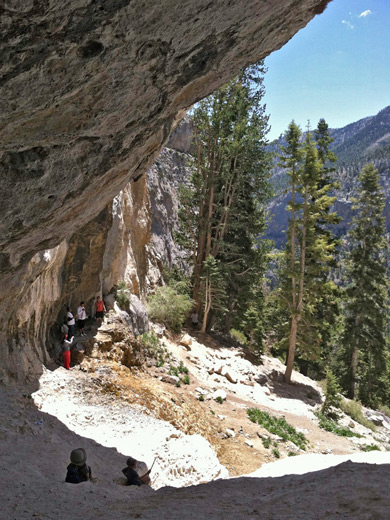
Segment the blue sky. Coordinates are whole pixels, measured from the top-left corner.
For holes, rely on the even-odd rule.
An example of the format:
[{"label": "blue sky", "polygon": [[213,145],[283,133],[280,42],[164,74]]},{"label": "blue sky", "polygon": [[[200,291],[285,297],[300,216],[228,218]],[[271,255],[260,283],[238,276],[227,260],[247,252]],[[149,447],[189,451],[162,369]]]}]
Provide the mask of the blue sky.
[{"label": "blue sky", "polygon": [[322,15],[318,16],[299,32],[281,49],[271,54],[265,61],[268,71],[265,77],[266,94],[264,99],[272,128],[268,136],[270,140],[275,139],[286,130],[292,118],[304,129],[309,118],[312,127],[316,126],[319,119],[325,118],[330,128],[339,128],[365,117],[375,114],[390,104],[390,0],[333,0]]}]

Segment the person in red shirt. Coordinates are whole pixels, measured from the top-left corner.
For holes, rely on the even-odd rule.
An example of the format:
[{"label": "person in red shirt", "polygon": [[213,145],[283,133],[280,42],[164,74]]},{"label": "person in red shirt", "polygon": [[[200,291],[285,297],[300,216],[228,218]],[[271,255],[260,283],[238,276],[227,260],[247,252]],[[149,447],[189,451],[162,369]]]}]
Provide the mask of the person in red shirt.
[{"label": "person in red shirt", "polygon": [[95,303],[95,315],[97,322],[99,328],[100,326],[104,320],[104,313],[106,310],[104,303],[100,297],[99,295]]}]

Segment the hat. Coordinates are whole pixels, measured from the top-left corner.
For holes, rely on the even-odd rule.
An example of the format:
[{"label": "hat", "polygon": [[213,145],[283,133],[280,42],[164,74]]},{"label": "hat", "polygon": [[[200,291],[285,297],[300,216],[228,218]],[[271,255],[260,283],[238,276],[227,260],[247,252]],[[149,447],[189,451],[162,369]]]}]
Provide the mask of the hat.
[{"label": "hat", "polygon": [[69,338],[68,337],[68,335],[65,335],[65,339]]},{"label": "hat", "polygon": [[85,449],[81,448],[76,449],[72,450],[70,457],[71,462],[75,465],[80,466],[84,465],[86,461],[86,453]]},{"label": "hat", "polygon": [[131,457],[130,456],[127,460],[127,465],[130,467],[135,466],[137,463],[136,459],[135,459]]}]

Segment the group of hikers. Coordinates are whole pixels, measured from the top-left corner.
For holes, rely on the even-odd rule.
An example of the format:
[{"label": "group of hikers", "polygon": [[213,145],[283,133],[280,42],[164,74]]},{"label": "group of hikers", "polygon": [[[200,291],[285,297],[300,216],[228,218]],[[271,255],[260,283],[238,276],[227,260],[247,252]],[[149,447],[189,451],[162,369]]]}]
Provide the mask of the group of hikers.
[{"label": "group of hikers", "polygon": [[[85,326],[85,322],[88,318],[86,311],[84,302],[82,300],[77,309],[77,313],[74,315],[70,306],[67,307],[66,317],[61,327],[62,339],[62,351],[64,366],[69,371],[71,357],[70,350],[74,340],[76,319],[78,326],[80,336],[86,336],[87,334],[84,330]],[[106,310],[104,303],[99,295],[94,303],[95,317],[99,328],[104,320],[104,313]]]},{"label": "group of hikers", "polygon": [[[71,462],[67,467],[67,472],[65,480],[66,482],[75,484],[87,481],[95,482],[96,480],[92,475],[91,467],[86,464],[87,456],[84,448],[78,448],[71,451],[70,458]],[[151,481],[149,476],[153,466],[144,474],[141,477],[136,470],[137,462],[134,458],[130,457],[127,460],[127,466],[122,471],[127,480],[127,485],[133,485],[140,486],[144,484],[150,485]]]}]

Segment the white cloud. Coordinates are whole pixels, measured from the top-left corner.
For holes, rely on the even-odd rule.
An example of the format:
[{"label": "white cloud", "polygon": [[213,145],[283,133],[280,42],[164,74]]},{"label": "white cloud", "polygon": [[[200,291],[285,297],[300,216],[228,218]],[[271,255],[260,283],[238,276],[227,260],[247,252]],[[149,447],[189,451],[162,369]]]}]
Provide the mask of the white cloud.
[{"label": "white cloud", "polygon": [[342,24],[344,24],[348,27],[346,28],[350,30],[354,29],[354,25],[350,22],[345,20],[342,20]]},{"label": "white cloud", "polygon": [[369,10],[367,10],[363,12],[359,15],[359,18],[363,17],[367,17],[368,15],[372,14],[371,10],[367,9]]}]

